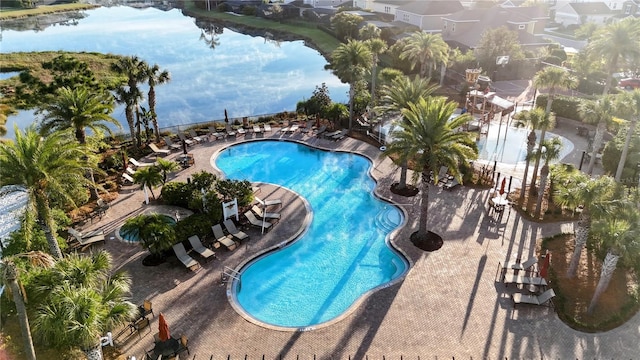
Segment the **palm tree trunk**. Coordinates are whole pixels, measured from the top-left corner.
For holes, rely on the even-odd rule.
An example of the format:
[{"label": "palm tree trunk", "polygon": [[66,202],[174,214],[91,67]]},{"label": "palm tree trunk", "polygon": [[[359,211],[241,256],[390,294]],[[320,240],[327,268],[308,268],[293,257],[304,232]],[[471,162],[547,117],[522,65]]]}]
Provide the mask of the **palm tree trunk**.
[{"label": "palm tree trunk", "polygon": [[377,60],[377,55],[374,54],[374,57],[372,69],[371,90],[371,109],[372,113],[375,106],[375,90],[377,70],[377,64],[378,58]]},{"label": "palm tree trunk", "polygon": [[45,194],[37,194],[36,197],[37,209],[39,218],[39,222],[47,240],[49,246],[50,252],[53,257],[57,259],[62,259],[63,256],[57,241],[56,234],[54,227],[54,223],[48,203],[47,199]]},{"label": "palm tree trunk", "polygon": [[526,190],[526,183],[528,176],[528,172],[530,164],[530,160],[531,154],[535,145],[536,138],[535,131],[532,129],[528,136],[527,149],[527,155],[524,173],[522,181],[520,197],[519,201],[521,206],[524,201]]},{"label": "palm tree trunk", "polygon": [[149,109],[149,110],[153,124],[155,137],[156,141],[160,140],[159,128],[157,120],[157,117],[155,109],[156,102],[155,87],[151,86],[148,93]]},{"label": "palm tree trunk", "polygon": [[545,163],[541,170],[541,174],[540,187],[538,194],[535,213],[535,217],[536,219],[540,217],[543,198],[547,182],[549,171],[549,167],[547,163]]},{"label": "palm tree trunk", "polygon": [[355,89],[355,85],[354,84],[350,84],[349,93],[349,124],[348,128],[350,132],[352,128],[353,110],[353,105]]},{"label": "palm tree trunk", "polygon": [[30,327],[22,293],[19,285],[17,281],[17,272],[15,266],[12,261],[6,261],[6,274],[5,276],[12,293],[21,329],[22,336],[24,343],[24,349],[27,360],[36,360],[35,351],[30,331]]},{"label": "palm tree trunk", "polygon": [[599,281],[587,311],[588,314],[591,314],[595,308],[599,299],[604,292],[607,288],[614,272],[616,268],[619,256],[614,254],[610,249],[604,260]]},{"label": "palm tree trunk", "polygon": [[134,129],[135,123],[134,118],[133,105],[131,104],[127,104],[125,108],[125,115],[130,129],[130,133],[132,141],[135,143],[135,127]]},{"label": "palm tree trunk", "polygon": [[422,193],[420,209],[419,223],[418,236],[421,238],[426,238],[428,231],[427,225],[428,217],[429,198],[430,186],[430,180],[429,171],[423,168],[422,177]]},{"label": "palm tree trunk", "polygon": [[577,224],[577,228],[575,234],[575,247],[571,259],[570,263],[567,270],[566,277],[571,278],[575,277],[579,262],[580,262],[581,253],[587,242],[588,236],[590,229],[590,216],[586,213],[587,209],[583,209],[583,211]]},{"label": "palm tree trunk", "polygon": [[631,121],[631,122],[627,131],[625,142],[615,176],[615,181],[620,182],[622,174],[628,153],[628,151],[630,144],[631,138],[636,126],[637,120],[635,119]]},{"label": "palm tree trunk", "polygon": [[[537,175],[541,159],[541,156],[537,156],[536,159],[532,176],[532,181],[531,181],[529,190],[530,196],[530,201],[528,201],[528,205],[527,208],[530,208],[531,203],[532,196],[535,192],[536,187]],[[542,143],[544,140],[546,132],[546,129],[542,129],[541,136],[541,137],[538,143],[538,147],[540,148],[542,147]]]},{"label": "palm tree trunk", "polygon": [[83,353],[84,352],[87,359],[88,360],[103,360],[103,356],[102,347],[100,343],[98,342],[97,344],[92,347],[87,349],[83,349]]},{"label": "palm tree trunk", "polygon": [[398,184],[397,189],[402,189],[406,188],[407,173],[408,165],[408,160],[404,159],[406,160],[402,160],[401,167],[400,179]]},{"label": "palm tree trunk", "polygon": [[593,143],[592,147],[592,151],[589,163],[587,170],[587,174],[591,175],[595,166],[596,155],[601,145],[604,135],[606,125],[605,121],[601,120],[597,125]]}]

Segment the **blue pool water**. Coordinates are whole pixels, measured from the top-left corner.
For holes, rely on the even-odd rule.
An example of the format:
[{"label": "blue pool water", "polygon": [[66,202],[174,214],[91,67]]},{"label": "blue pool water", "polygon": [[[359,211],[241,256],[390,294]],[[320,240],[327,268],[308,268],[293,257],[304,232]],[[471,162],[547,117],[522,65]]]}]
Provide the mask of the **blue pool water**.
[{"label": "blue pool water", "polygon": [[359,155],[318,150],[296,143],[272,141],[259,141],[231,146],[216,158],[216,165],[229,178],[278,184],[293,190],[306,198],[313,210],[313,219],[308,230],[302,238],[279,250],[255,260],[241,270],[241,286],[234,289],[238,303],[249,315],[262,322],[283,327],[308,327],[330,321],[343,313],[362,295],[401,276],[408,268],[408,262],[385,242],[387,235],[402,223],[403,217],[398,208],[376,198],[372,193],[375,183],[368,174],[372,162]]},{"label": "blue pool water", "polygon": [[[138,230],[126,231],[125,230],[121,228],[118,230],[118,234],[119,234],[121,239],[128,242],[139,242],[140,240]],[[162,217],[166,218],[168,222],[174,225],[176,224],[176,220],[172,217],[167,215],[159,215]]]}]

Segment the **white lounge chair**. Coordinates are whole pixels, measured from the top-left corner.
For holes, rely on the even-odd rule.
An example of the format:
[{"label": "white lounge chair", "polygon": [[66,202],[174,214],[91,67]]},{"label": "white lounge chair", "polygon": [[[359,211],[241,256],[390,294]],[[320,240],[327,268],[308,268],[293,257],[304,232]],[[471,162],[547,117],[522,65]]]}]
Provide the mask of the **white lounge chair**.
[{"label": "white lounge chair", "polygon": [[233,129],[230,124],[226,124],[225,127],[227,135],[230,136],[236,137],[237,136],[237,132],[234,130]]},{"label": "white lounge chair", "polygon": [[264,129],[264,132],[272,132],[272,128],[271,128],[270,124],[265,124],[263,125]]},{"label": "white lounge chair", "polygon": [[187,146],[191,146],[194,145],[194,140],[187,139],[184,134],[180,133],[178,133],[178,136],[182,142],[186,143]]},{"label": "white lounge chair", "polygon": [[239,127],[236,131],[237,131],[238,135],[244,135],[242,136],[246,135],[247,132],[246,131],[243,127]]},{"label": "white lounge chair", "polygon": [[235,239],[242,240],[249,239],[249,236],[245,233],[237,229],[235,225],[232,220],[228,219],[223,221],[223,224],[227,230]]},{"label": "white lounge chair", "polygon": [[212,226],[212,230],[215,238],[216,238],[216,243],[224,245],[230,251],[234,250],[236,248],[236,244],[233,240],[233,236],[231,235],[225,235],[220,224],[217,224]]},{"label": "white lounge chair", "polygon": [[194,251],[198,253],[203,257],[208,260],[211,257],[215,258],[215,252],[203,246],[198,236],[196,235],[189,237],[188,239]]},{"label": "white lounge chair", "polygon": [[183,264],[187,268],[193,271],[200,267],[198,262],[188,255],[182,243],[178,243],[173,245],[173,249],[176,256]]},{"label": "white lounge chair", "polygon": [[126,173],[128,173],[130,175],[134,175],[136,172],[136,170],[135,170],[129,166],[126,169]]},{"label": "white lounge chair", "polygon": [[154,166],[154,163],[142,162],[140,162],[133,158],[129,158],[128,161],[137,168],[142,167]]},{"label": "white lounge chair", "polygon": [[253,125],[253,132],[256,133],[262,133],[262,130],[259,125]]},{"label": "white lounge chair", "polygon": [[128,174],[127,173],[123,173],[122,176],[124,180],[132,184],[136,183],[135,182],[133,178]]},{"label": "white lounge chair", "polygon": [[75,249],[81,248],[83,250],[95,243],[101,242],[106,243],[106,239],[103,231],[99,230],[88,233],[83,233],[76,230],[72,228],[68,228],[68,233],[74,238],[70,245]]},{"label": "white lounge chair", "polygon": [[189,129],[189,134],[193,140],[197,142],[198,143],[200,143],[204,141],[204,138],[198,136],[195,130],[191,129],[190,131]]},{"label": "white lounge chair", "polygon": [[278,221],[281,217],[281,214],[277,213],[264,212],[261,208],[255,205],[254,205],[251,210],[260,218],[267,219],[278,219]]},{"label": "white lounge chair", "polygon": [[299,125],[297,124],[293,124],[293,125],[285,129],[284,131],[288,133],[292,133],[296,132],[299,128]]},{"label": "white lounge chair", "polygon": [[545,291],[545,292],[538,296],[534,295],[530,295],[518,293],[515,293],[511,296],[514,303],[514,309],[517,304],[527,304],[545,306],[553,307],[552,298],[556,296],[552,288]]},{"label": "white lounge chair", "polygon": [[257,227],[262,229],[262,228],[268,231],[272,225],[273,224],[269,222],[265,219],[263,220],[257,219],[253,212],[249,211],[248,211],[244,213],[245,216],[248,220],[250,224]]},{"label": "white lounge chair", "polygon": [[171,153],[171,150],[167,149],[159,149],[154,143],[150,143],[149,146],[149,148],[153,151],[154,155],[165,156]]},{"label": "white lounge chair", "polygon": [[447,182],[444,186],[445,189],[447,190],[451,190],[457,186],[461,185],[458,181],[458,180],[454,178],[453,180]]},{"label": "white lounge chair", "polygon": [[257,197],[255,197],[255,199],[258,203],[264,207],[269,206],[277,205],[281,205],[282,203],[283,202],[279,199],[263,200]]}]

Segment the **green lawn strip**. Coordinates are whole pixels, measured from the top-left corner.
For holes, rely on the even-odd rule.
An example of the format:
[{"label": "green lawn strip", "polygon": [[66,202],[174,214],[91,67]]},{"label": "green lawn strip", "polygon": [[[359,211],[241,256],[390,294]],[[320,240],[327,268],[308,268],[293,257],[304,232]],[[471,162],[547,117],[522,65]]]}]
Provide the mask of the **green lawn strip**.
[{"label": "green lawn strip", "polygon": [[294,25],[285,23],[281,23],[266,19],[253,16],[241,16],[215,11],[206,11],[195,7],[192,1],[186,1],[184,14],[202,19],[208,19],[221,21],[225,23],[236,24],[252,28],[269,30],[278,33],[287,33],[295,35],[313,44],[317,50],[321,52],[324,56],[328,56],[340,45],[340,41],[331,35],[321,30],[314,26]]},{"label": "green lawn strip", "polygon": [[62,12],[69,11],[90,9],[95,8],[100,6],[91,4],[72,3],[67,4],[60,4],[56,5],[40,6],[36,8],[30,9],[10,9],[4,8],[0,10],[0,20],[4,20],[22,18],[32,16]]}]

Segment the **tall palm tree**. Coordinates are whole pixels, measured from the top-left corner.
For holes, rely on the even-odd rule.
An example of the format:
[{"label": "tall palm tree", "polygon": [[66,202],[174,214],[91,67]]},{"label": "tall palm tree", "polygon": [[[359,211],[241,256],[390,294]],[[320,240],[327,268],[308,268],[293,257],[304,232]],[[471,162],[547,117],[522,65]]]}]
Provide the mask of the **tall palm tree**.
[{"label": "tall palm tree", "polygon": [[526,162],[524,170],[519,201],[520,201],[521,205],[524,201],[526,190],[526,182],[528,178],[528,173],[531,159],[533,158],[533,153],[536,142],[536,135],[535,130],[541,128],[541,126],[547,127],[546,122],[550,117],[540,108],[536,107],[531,110],[526,110],[516,114],[514,117],[517,121],[516,126],[522,126],[529,127],[531,130],[527,138],[527,147]]},{"label": "tall palm tree", "polygon": [[587,51],[593,55],[604,60],[606,69],[607,77],[603,91],[603,95],[607,95],[611,87],[613,75],[619,68],[623,64],[631,62],[640,58],[640,20],[632,18],[628,18],[621,21],[614,22],[596,30],[591,40],[587,45]]},{"label": "tall palm tree", "polygon": [[141,185],[141,189],[144,189],[146,187],[150,189],[153,199],[156,198],[154,193],[153,188],[158,186],[163,183],[163,176],[159,167],[153,166],[140,168],[133,175],[134,182]]},{"label": "tall palm tree", "polygon": [[[29,196],[28,208],[33,211],[25,211],[27,222],[31,223],[37,215],[38,222],[45,233],[50,249],[51,255],[58,259],[63,257],[57,241],[57,233],[50,206],[50,198],[54,197],[60,199],[68,204],[76,205],[68,190],[77,185],[91,185],[91,181],[84,176],[87,169],[94,165],[87,159],[86,148],[78,143],[65,132],[55,132],[44,138],[39,135],[33,127],[26,128],[25,134],[15,126],[15,142],[0,143],[0,186],[7,185],[20,185],[27,189]],[[96,167],[93,171],[100,171]]]},{"label": "tall palm tree", "polygon": [[544,141],[539,149],[540,155],[544,160],[544,164],[541,170],[540,188],[538,192],[538,196],[536,206],[535,215],[536,219],[540,217],[543,197],[545,191],[549,173],[549,163],[559,158],[562,147],[562,142],[558,136]]},{"label": "tall palm tree", "polygon": [[592,231],[601,242],[601,247],[608,249],[603,262],[600,277],[589,306],[587,310],[589,314],[593,312],[601,296],[607,288],[620,258],[628,262],[632,261],[640,255],[640,232],[637,225],[639,218],[638,210],[630,203],[622,205],[623,209],[618,210],[615,215],[605,217],[594,223]]},{"label": "tall palm tree", "polygon": [[412,65],[412,70],[418,62],[420,65],[420,76],[425,77],[428,68],[428,78],[431,78],[432,71],[438,63],[448,63],[449,47],[440,34],[432,34],[420,31],[416,31],[407,40],[400,56],[400,60],[408,59]]},{"label": "tall palm tree", "polygon": [[[417,76],[412,80],[407,76],[403,76],[394,79],[391,83],[383,86],[381,90],[381,104],[377,109],[381,112],[391,115],[402,114],[403,109],[407,109],[411,103],[418,103],[420,99],[428,97],[437,89],[437,85],[430,85],[428,80],[422,78]],[[403,160],[401,166],[401,176],[397,189],[404,189],[406,186],[407,170],[407,161]],[[407,121],[403,115],[403,121]],[[380,122],[380,126],[384,125]]]},{"label": "tall palm tree", "polygon": [[377,68],[379,60],[379,55],[384,53],[387,49],[387,44],[384,40],[377,38],[366,40],[366,44],[370,49],[372,56],[371,77],[371,109],[373,113],[375,107],[376,101],[376,88]]},{"label": "tall palm tree", "polygon": [[585,122],[597,124],[592,146],[592,150],[586,173],[591,175],[595,166],[596,156],[601,146],[607,124],[612,121],[614,110],[614,105],[611,96],[605,96],[595,101],[589,101],[581,103],[578,110]]},{"label": "tall palm tree", "polygon": [[143,97],[138,85],[144,82],[147,78],[146,70],[149,66],[144,61],[135,56],[130,56],[121,58],[112,65],[112,70],[122,75],[126,76],[127,80],[125,84],[116,89],[117,101],[125,105],[125,115],[129,126],[132,139],[138,147],[142,144],[138,133],[136,137],[134,112],[140,99]]},{"label": "tall palm tree", "polygon": [[357,82],[362,80],[365,72],[369,67],[371,63],[372,55],[370,50],[363,42],[355,40],[349,40],[346,44],[342,44],[332,53],[331,62],[331,66],[334,73],[344,82],[349,83],[349,131],[352,127],[354,99]]},{"label": "tall palm tree", "polygon": [[359,36],[360,40],[365,41],[380,38],[381,33],[381,29],[375,25],[370,23],[367,23],[366,25],[359,29]]},{"label": "tall palm tree", "polygon": [[32,266],[46,267],[50,267],[54,265],[55,261],[50,255],[40,252],[29,252],[3,258],[0,262],[0,277],[3,283],[7,283],[12,295],[21,329],[25,354],[28,360],[36,360],[35,350],[33,344],[29,322],[25,304],[24,294],[22,287],[19,283],[19,271],[16,265],[16,260],[21,259],[27,259]]},{"label": "tall palm tree", "polygon": [[171,79],[170,73],[166,70],[160,70],[159,64],[153,64],[155,65],[146,68],[146,77],[148,82],[149,88],[148,94],[149,108],[149,112],[151,116],[154,128],[154,133],[157,142],[160,138],[159,128],[157,120],[157,115],[155,110],[156,102],[156,97],[155,86],[163,84],[169,82]]},{"label": "tall palm tree", "polygon": [[586,244],[588,239],[592,221],[592,217],[598,218],[610,212],[609,208],[613,194],[614,188],[614,183],[610,177],[604,176],[597,179],[592,179],[583,173],[579,173],[567,182],[556,184],[557,189],[553,195],[554,201],[564,207],[572,210],[579,209],[580,214],[575,233],[575,245],[569,266],[567,270],[566,277],[571,278],[575,276],[582,252]]},{"label": "tall palm tree", "polygon": [[73,254],[60,261],[52,268],[41,273],[33,279],[35,285],[34,290],[41,296],[34,323],[34,332],[37,337],[54,348],[77,347],[83,350],[88,360],[101,360],[103,356],[99,338],[106,332],[125,324],[135,317],[138,311],[137,307],[128,300],[131,284],[130,276],[123,272],[112,273],[111,264],[111,256],[105,251],[101,251],[89,257]]},{"label": "tall palm tree", "polygon": [[[426,243],[427,248],[436,249],[440,244],[429,244],[428,229],[427,225],[429,200],[430,180],[430,172],[437,173],[441,166],[446,166],[455,178],[462,183],[460,168],[468,162],[477,158],[478,150],[473,137],[469,133],[459,131],[462,125],[469,121],[469,114],[465,114],[449,121],[457,106],[456,102],[447,102],[446,98],[429,96],[419,99],[417,103],[412,103],[401,112],[406,120],[400,124],[402,130],[394,134],[394,140],[389,144],[385,154],[403,154],[402,156],[416,163],[416,170],[413,174],[413,181],[417,182],[419,177],[422,176],[422,193],[418,231],[411,236],[417,243]],[[437,176],[433,181],[438,181]]]},{"label": "tall palm tree", "polygon": [[[534,76],[533,83],[536,88],[541,89],[548,88],[549,90],[545,112],[547,115],[549,121],[552,119],[550,115],[553,101],[555,97],[557,90],[567,90],[575,87],[577,83],[575,79],[566,71],[560,68],[550,66],[541,70]],[[530,187],[530,193],[534,193],[537,176],[540,163],[540,158],[538,157],[535,162],[532,177],[532,181]],[[546,131],[554,127],[552,122],[548,126],[540,127],[541,133],[539,143],[538,142],[540,148],[545,139]]]},{"label": "tall palm tree", "polygon": [[632,92],[626,92],[616,97],[615,104],[616,113],[623,118],[629,119],[629,127],[628,125],[625,141],[615,176],[615,181],[620,182],[627,157],[632,137],[637,123],[640,118],[640,90],[637,89]]}]

